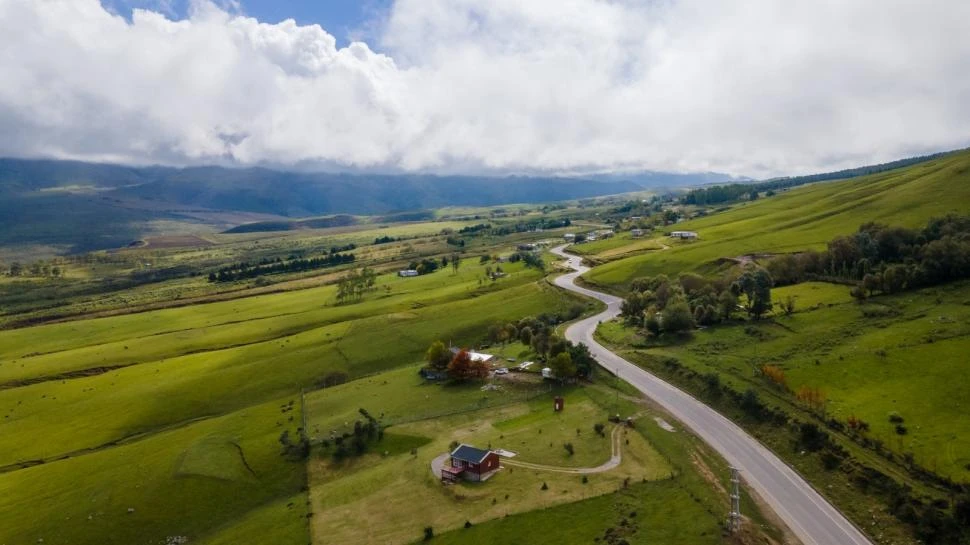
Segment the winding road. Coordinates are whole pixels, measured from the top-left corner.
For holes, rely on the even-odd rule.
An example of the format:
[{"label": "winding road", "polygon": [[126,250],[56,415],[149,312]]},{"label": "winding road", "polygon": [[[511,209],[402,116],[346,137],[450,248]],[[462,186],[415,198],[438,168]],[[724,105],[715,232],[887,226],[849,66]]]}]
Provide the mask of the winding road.
[{"label": "winding road", "polygon": [[577,286],[574,279],[589,270],[578,257],[565,254],[564,245],[554,248],[552,252],[566,259],[566,264],[575,271],[555,278],[555,284],[560,287],[599,300],[608,306],[604,312],[578,322],[567,328],[565,335],[569,340],[586,344],[600,365],[615,373],[659,404],[718,452],[733,466],[740,469],[744,479],[775,512],[805,545],[872,545],[871,541],[790,467],[737,425],[693,397],[618,356],[595,341],[594,333],[598,324],[620,315],[621,298]]}]

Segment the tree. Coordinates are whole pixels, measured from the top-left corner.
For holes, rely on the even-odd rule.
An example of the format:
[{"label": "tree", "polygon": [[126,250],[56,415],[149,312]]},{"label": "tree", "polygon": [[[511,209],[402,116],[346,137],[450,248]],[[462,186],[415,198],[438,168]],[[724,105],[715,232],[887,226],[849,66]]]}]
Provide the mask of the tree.
[{"label": "tree", "polygon": [[633,291],[621,304],[621,315],[625,317],[626,321],[629,323],[640,325],[643,323],[643,313],[647,306],[648,302],[647,298],[641,292]]},{"label": "tree", "polygon": [[567,341],[568,348],[568,352],[573,363],[576,367],[576,372],[577,376],[584,377],[588,379],[592,377],[593,371],[596,365],[596,361],[590,352],[589,347],[583,343],[574,344]]},{"label": "tree", "polygon": [[429,367],[434,370],[443,371],[447,369],[452,359],[451,353],[445,346],[443,342],[439,341],[435,341],[430,346],[425,355]]},{"label": "tree", "polygon": [[772,308],[771,297],[771,288],[773,285],[773,280],[770,274],[764,269],[760,268],[746,270],[738,279],[737,283],[741,290],[746,296],[748,314],[758,319]]},{"label": "tree", "polygon": [[862,281],[862,288],[866,290],[870,298],[878,288],[879,289],[882,283],[880,277],[875,274],[864,274]]},{"label": "tree", "polygon": [[451,379],[460,382],[475,379],[485,379],[488,375],[488,367],[483,361],[472,361],[468,351],[463,349],[457,353],[447,367],[448,374]]},{"label": "tree", "polygon": [[695,327],[694,320],[687,303],[682,300],[675,300],[667,305],[661,314],[661,327],[665,333],[679,333],[691,330]]},{"label": "tree", "polygon": [[576,375],[577,369],[568,352],[561,352],[549,361],[549,367],[551,368],[554,375],[559,381],[565,381],[574,378]]},{"label": "tree", "polygon": [[533,349],[539,356],[544,358],[548,352],[550,344],[550,337],[548,331],[543,329],[532,334],[531,345]]},{"label": "tree", "polygon": [[454,273],[457,274],[460,264],[461,259],[459,254],[460,253],[456,252],[451,254],[451,265]]},{"label": "tree", "polygon": [[533,337],[533,333],[531,327],[526,326],[519,329],[519,339],[522,344],[529,346],[531,343]]}]

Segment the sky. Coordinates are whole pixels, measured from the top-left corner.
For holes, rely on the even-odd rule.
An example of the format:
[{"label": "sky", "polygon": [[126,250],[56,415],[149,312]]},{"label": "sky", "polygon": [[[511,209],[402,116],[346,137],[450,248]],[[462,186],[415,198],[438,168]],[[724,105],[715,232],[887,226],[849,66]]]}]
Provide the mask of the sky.
[{"label": "sky", "polygon": [[0,156],[65,158],[133,164],[214,164],[398,172],[476,173],[717,172],[758,178],[833,170],[970,145],[970,1],[951,0],[575,0],[0,0]]}]

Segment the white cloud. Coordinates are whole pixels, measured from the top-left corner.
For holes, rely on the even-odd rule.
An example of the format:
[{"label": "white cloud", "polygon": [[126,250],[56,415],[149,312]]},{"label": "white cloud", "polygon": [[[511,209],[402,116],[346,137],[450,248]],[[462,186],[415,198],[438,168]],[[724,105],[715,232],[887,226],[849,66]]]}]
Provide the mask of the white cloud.
[{"label": "white cloud", "polygon": [[339,50],[333,37],[319,26],[267,25],[211,2],[195,0],[187,20],[172,21],[160,12],[136,10],[130,23],[104,9],[97,0],[0,0],[0,154],[182,164],[232,160],[246,164],[314,164],[416,170],[467,171],[658,169],[768,175],[836,168],[970,144],[970,33],[965,32],[970,3],[956,0],[901,1],[651,0],[397,0],[374,33],[380,54],[362,42]]}]

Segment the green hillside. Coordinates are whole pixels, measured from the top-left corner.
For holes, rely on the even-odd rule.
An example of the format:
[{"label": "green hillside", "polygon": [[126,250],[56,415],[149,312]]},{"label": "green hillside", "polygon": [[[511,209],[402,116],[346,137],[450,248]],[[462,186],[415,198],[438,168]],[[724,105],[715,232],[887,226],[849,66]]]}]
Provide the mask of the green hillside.
[{"label": "green hillside", "polygon": [[921,226],[929,218],[952,212],[966,213],[970,208],[970,152],[966,151],[905,168],[839,182],[823,183],[792,190],[771,197],[736,205],[727,211],[677,224],[676,229],[698,231],[701,240],[689,243],[670,243],[670,249],[654,251],[614,261],[596,268],[585,276],[586,281],[614,290],[624,290],[631,280],[638,277],[663,273],[676,275],[683,271],[711,269],[720,258],[731,258],[748,254],[782,253],[821,248],[834,237],[855,232],[861,224],[871,221],[910,227]]}]

